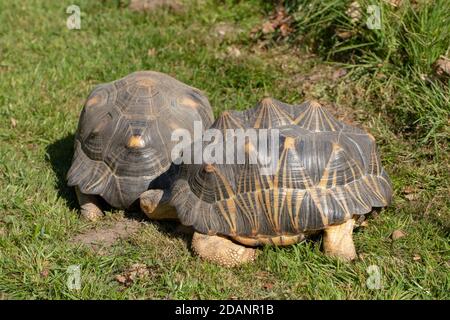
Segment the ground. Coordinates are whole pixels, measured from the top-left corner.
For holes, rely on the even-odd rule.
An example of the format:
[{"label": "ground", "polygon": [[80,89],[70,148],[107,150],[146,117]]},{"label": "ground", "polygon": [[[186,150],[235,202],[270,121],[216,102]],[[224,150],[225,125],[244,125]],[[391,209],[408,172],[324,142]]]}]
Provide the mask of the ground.
[{"label": "ground", "polygon": [[[365,69],[342,68],[349,65],[336,64],[304,42],[271,41],[269,46],[252,31],[263,25],[272,7],[262,1],[198,1],[170,6],[165,0],[145,12],[129,10],[127,1],[76,1],[81,10],[81,30],[69,30],[66,25],[70,1],[28,0],[0,2],[0,298],[113,299],[155,298],[160,299],[330,299],[450,299],[449,208],[449,153],[445,130],[430,131],[432,139],[421,139],[413,134],[415,129],[400,130],[404,114],[394,108],[390,91],[379,94],[368,93],[378,82],[384,75],[371,78]],[[109,210],[104,220],[92,224],[79,219],[74,190],[66,186],[65,178],[72,156],[73,138],[81,108],[89,92],[96,84],[114,80],[137,70],[159,70],[201,89],[208,95],[217,116],[222,110],[250,108],[266,95],[291,103],[311,98],[318,99],[340,118],[366,129],[376,137],[384,166],[393,180],[394,200],[389,207],[371,215],[355,230],[354,237],[359,259],[349,264],[325,256],[320,252],[321,238],[284,248],[263,247],[256,263],[233,269],[227,269],[200,260],[189,248],[190,232],[173,222],[151,222],[138,213]],[[77,289],[67,283],[74,265],[80,267],[81,287]],[[439,103],[448,98],[448,92],[443,89],[434,98]],[[438,120],[448,126],[447,108]],[[417,99],[427,100],[418,90]]]}]

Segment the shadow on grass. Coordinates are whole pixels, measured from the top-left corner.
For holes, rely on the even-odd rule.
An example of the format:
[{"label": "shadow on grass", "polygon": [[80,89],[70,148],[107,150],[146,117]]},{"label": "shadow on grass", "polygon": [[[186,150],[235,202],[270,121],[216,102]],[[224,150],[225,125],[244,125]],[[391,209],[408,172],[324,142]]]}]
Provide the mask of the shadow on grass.
[{"label": "shadow on grass", "polygon": [[[74,139],[75,138],[74,134],[70,134],[58,140],[46,147],[46,151],[48,155],[47,159],[50,163],[57,177],[57,182],[55,188],[57,189],[59,197],[63,198],[66,202],[69,208],[77,210],[79,209],[78,201],[73,187],[67,186],[67,181],[66,176],[72,163]],[[145,215],[139,210],[139,205],[135,203],[125,215],[128,218],[137,220],[141,220],[145,219]],[[98,196],[101,207],[101,209],[106,211],[113,209],[100,197]]]},{"label": "shadow on grass", "polygon": [[[73,154],[74,134],[70,134],[62,138],[57,140],[45,148],[48,155],[46,160],[51,164],[52,168],[55,173],[57,180],[55,187],[59,197],[64,199],[68,207],[73,210],[79,211],[79,207],[74,188],[67,185],[66,175],[71,165]],[[182,227],[180,223],[174,220],[161,220],[159,221],[151,220],[140,210],[138,200],[129,209],[124,212],[125,218],[142,222],[149,222],[155,225],[160,232],[166,236],[172,238],[182,238],[189,248],[192,234],[188,227]],[[109,211],[114,209],[107,204],[100,196],[99,198],[102,210]]]},{"label": "shadow on grass", "polygon": [[67,206],[71,209],[77,209],[78,205],[75,193],[73,188],[67,186],[66,175],[70,167],[72,159],[73,154],[74,134],[70,134],[58,140],[47,146],[46,151],[48,155],[47,160],[51,164],[52,168],[55,173],[57,177],[56,188],[58,192],[58,196],[66,201]]},{"label": "shadow on grass", "polygon": [[185,244],[188,250],[194,255],[194,252],[191,247],[192,237],[194,230],[192,227],[184,226],[179,221],[175,220],[149,220],[152,224],[156,226],[157,230],[166,237],[170,239],[181,239]]}]

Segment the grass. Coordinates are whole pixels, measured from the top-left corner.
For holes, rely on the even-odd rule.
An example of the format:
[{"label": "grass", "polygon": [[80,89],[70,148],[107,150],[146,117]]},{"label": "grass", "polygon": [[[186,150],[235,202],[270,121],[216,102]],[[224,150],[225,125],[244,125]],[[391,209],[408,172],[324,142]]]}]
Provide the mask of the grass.
[{"label": "grass", "polygon": [[[448,78],[442,82],[431,80],[434,64],[439,57],[450,53],[450,34],[447,29],[450,22],[450,3],[444,0],[428,1],[416,1],[402,0],[397,7],[390,4],[393,0],[360,0],[360,18],[353,21],[347,10],[355,2],[338,0],[321,1],[287,0],[285,6],[293,18],[294,33],[290,38],[291,42],[299,44],[307,44],[322,56],[330,60],[341,63],[353,69],[375,85],[369,86],[366,95],[378,105],[374,109],[388,116],[396,115],[391,122],[399,132],[412,134],[421,143],[433,142],[436,144],[448,142],[449,133],[448,118],[450,113],[449,86]],[[380,26],[376,29],[369,29],[365,23],[371,20],[368,8],[375,5],[380,9]],[[346,32],[348,36],[339,36]],[[375,101],[381,95],[382,99]]]},{"label": "grass", "polygon": [[[401,18],[399,25],[417,25],[416,37],[404,37],[400,51],[394,50],[399,59],[409,57],[406,63],[389,57],[387,65],[379,69],[355,66],[370,58],[386,60],[384,48],[368,47],[329,55],[325,48],[338,48],[337,43],[317,47],[318,36],[300,28],[297,32],[311,39],[272,43],[268,48],[262,48],[249,31],[263,23],[271,6],[264,1],[199,1],[178,12],[162,9],[147,14],[128,11],[123,1],[77,1],[82,11],[81,30],[67,30],[65,8],[72,3],[38,0],[0,2],[0,195],[0,299],[139,299],[143,298],[206,299],[238,298],[313,299],[448,299],[450,290],[449,196],[448,103],[448,84],[418,80],[416,73],[431,72],[430,63],[446,48],[422,44],[419,31],[434,27],[439,11],[415,17],[411,14]],[[77,217],[78,209],[73,190],[65,186],[65,175],[71,162],[73,138],[82,104],[95,84],[111,81],[137,70],[159,70],[206,91],[217,115],[221,110],[249,108],[266,94],[291,103],[313,98],[323,101],[337,114],[367,129],[376,137],[385,167],[392,177],[394,188],[394,203],[379,214],[368,217],[368,227],[356,229],[354,236],[360,260],[347,264],[324,256],[320,251],[320,239],[284,248],[264,247],[256,263],[235,269],[227,269],[202,261],[189,250],[189,237],[179,232],[175,223],[143,221],[140,231],[104,249],[102,253],[73,243],[72,238],[93,228],[103,228],[122,222],[129,213],[111,209],[102,221],[88,224]],[[149,273],[125,286],[115,281],[115,276],[124,273],[135,263],[145,264]],[[67,285],[67,268],[71,265],[81,265],[82,285],[80,290],[70,290]],[[373,291],[366,284],[371,264],[380,270],[382,288]],[[328,61],[338,61],[348,66],[349,74],[336,80],[329,76],[337,67]],[[402,229],[407,236],[395,241],[390,240],[392,231]],[[396,41],[398,34],[388,39],[380,32],[383,41]],[[229,48],[239,49],[240,56],[230,54]],[[342,62],[342,56],[352,57]],[[376,77],[381,72],[387,77]],[[327,11],[318,16],[327,17]]]}]

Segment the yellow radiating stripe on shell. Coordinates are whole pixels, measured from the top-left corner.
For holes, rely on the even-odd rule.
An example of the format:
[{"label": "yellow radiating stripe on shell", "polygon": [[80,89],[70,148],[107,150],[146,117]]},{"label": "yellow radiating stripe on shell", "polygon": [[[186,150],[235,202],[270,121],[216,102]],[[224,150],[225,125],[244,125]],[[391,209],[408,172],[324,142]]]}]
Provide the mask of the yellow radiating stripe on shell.
[{"label": "yellow radiating stripe on shell", "polygon": [[352,198],[359,202],[364,208],[368,208],[369,206],[363,200],[360,194],[359,189],[356,184],[355,182],[353,185],[355,188],[355,194],[353,191],[352,186],[345,186],[345,190],[352,196]]},{"label": "yellow radiating stripe on shell", "polygon": [[294,119],[293,123],[297,125],[298,125],[303,118],[308,114],[311,107],[312,106],[308,106],[296,119]]},{"label": "yellow radiating stripe on shell", "polygon": [[328,218],[324,212],[320,199],[317,192],[317,189],[314,188],[308,191],[311,196],[311,197],[319,212],[322,220],[323,225],[328,225]]},{"label": "yellow radiating stripe on shell", "polygon": [[330,127],[331,131],[336,131],[336,129],[330,120],[330,119],[327,115],[324,110],[321,110],[321,111],[323,115],[323,116],[328,123]]}]

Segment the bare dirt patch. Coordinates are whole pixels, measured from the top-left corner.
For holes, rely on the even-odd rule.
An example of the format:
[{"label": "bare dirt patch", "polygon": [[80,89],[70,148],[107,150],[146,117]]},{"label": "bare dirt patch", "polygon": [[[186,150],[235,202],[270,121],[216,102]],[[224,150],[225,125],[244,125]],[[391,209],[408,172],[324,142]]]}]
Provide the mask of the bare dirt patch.
[{"label": "bare dirt patch", "polygon": [[139,230],[142,226],[142,224],[135,220],[127,219],[112,222],[106,226],[104,226],[97,228],[91,229],[86,232],[77,235],[70,241],[75,244],[80,244],[88,247],[98,252],[104,252],[104,250],[114,245],[117,241],[128,238]]}]

